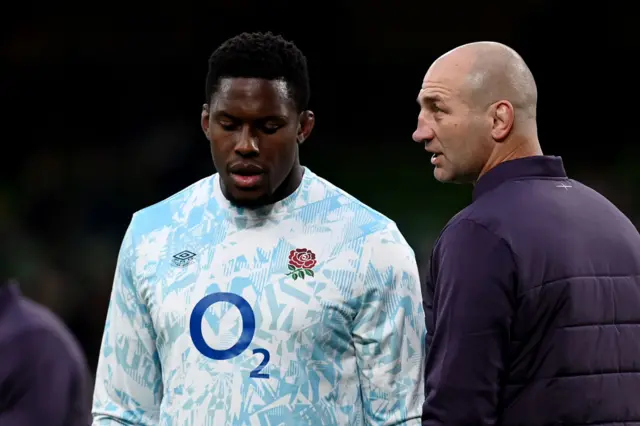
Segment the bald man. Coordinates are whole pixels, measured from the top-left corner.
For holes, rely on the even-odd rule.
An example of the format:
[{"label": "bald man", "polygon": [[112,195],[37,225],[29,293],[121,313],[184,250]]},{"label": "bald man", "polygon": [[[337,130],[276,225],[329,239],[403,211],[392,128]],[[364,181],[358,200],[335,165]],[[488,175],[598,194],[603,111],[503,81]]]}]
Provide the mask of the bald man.
[{"label": "bald man", "polygon": [[441,182],[474,183],[473,202],[449,222],[436,242],[424,280],[429,350],[426,369],[426,401],[423,408],[423,425],[588,425],[640,424],[640,235],[628,218],[599,193],[567,177],[561,158],[543,155],[537,135],[536,114],[537,91],[534,79],[523,59],[509,47],[496,43],[482,42],[460,46],[436,60],[425,75],[418,98],[421,109],[413,139],[430,152],[435,178]]}]

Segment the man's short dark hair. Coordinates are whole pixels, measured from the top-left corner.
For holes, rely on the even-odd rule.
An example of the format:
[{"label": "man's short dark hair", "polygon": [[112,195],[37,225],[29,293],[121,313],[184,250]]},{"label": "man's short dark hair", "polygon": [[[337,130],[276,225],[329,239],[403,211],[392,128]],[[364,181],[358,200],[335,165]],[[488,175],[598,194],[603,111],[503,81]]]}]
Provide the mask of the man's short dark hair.
[{"label": "man's short dark hair", "polygon": [[206,99],[210,104],[221,78],[258,78],[270,80],[282,80],[286,82],[293,100],[298,111],[303,111],[307,109],[310,95],[309,79],[306,58],[293,42],[287,41],[281,36],[268,33],[243,33],[227,40],[214,51],[209,60],[209,67],[206,82]]}]

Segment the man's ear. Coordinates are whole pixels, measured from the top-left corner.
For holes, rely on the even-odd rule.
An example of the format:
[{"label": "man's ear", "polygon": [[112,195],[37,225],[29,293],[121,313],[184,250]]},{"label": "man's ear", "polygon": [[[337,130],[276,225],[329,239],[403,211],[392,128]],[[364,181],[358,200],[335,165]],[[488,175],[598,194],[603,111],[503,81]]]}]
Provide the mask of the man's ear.
[{"label": "man's ear", "polygon": [[209,138],[209,121],[210,117],[209,110],[209,105],[205,103],[202,107],[201,118],[201,127],[208,140]]},{"label": "man's ear", "polygon": [[505,140],[510,133],[513,127],[515,119],[515,113],[513,105],[507,100],[496,102],[493,107],[493,119],[491,132],[492,138],[496,141],[501,142]]},{"label": "man's ear", "polygon": [[300,115],[298,128],[297,139],[298,144],[302,144],[309,136],[314,128],[315,122],[315,116],[313,112],[309,110],[303,111]]}]

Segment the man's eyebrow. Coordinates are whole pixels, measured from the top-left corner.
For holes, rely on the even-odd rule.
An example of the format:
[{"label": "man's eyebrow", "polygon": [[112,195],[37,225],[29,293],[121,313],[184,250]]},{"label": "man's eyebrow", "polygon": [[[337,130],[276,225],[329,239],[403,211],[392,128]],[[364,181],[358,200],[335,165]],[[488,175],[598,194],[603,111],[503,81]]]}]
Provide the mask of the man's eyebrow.
[{"label": "man's eyebrow", "polygon": [[429,94],[427,95],[422,95],[417,98],[417,101],[419,104],[424,103],[428,103],[443,102],[444,100],[441,96],[434,94]]},{"label": "man's eyebrow", "polygon": [[[288,121],[288,117],[285,115],[274,114],[261,117],[260,116],[259,120],[264,121]],[[226,111],[220,110],[215,112],[215,117],[222,117],[237,121],[242,119]]]}]

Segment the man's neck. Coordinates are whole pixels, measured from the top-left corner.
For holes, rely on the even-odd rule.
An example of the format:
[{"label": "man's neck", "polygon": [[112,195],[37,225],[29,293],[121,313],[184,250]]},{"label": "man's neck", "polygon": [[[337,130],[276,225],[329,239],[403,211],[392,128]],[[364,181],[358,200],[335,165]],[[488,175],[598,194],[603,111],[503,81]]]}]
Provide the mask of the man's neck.
[{"label": "man's neck", "polygon": [[478,179],[484,175],[489,171],[500,164],[509,161],[524,158],[543,155],[539,142],[537,138],[523,138],[515,138],[509,141],[505,141],[499,148],[494,151],[480,173]]},{"label": "man's neck", "polygon": [[271,203],[275,203],[282,200],[286,198],[295,192],[298,188],[301,185],[304,173],[304,168],[297,162],[292,169],[290,173],[282,184],[273,194],[272,198]]}]

